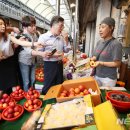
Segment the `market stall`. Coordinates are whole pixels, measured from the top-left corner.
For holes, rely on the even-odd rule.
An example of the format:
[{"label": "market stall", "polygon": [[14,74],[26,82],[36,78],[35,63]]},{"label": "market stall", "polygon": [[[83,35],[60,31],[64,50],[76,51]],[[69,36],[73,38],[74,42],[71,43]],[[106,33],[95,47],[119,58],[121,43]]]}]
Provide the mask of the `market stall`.
[{"label": "market stall", "polygon": [[[36,127],[40,125],[40,129],[36,129],[39,130],[42,128],[51,128],[51,130],[54,126],[56,128],[61,127],[67,130],[68,129],[73,129],[78,127],[80,129],[84,129],[81,127],[85,127],[88,130],[91,126],[92,130],[100,129],[99,130],[109,129],[124,130],[125,130],[124,126],[129,126],[129,123],[116,125],[118,124],[114,123],[112,123],[120,119],[122,122],[122,119],[128,121],[129,119],[126,115],[130,112],[129,109],[126,111],[118,111],[118,109],[114,107],[110,101],[106,101],[106,94],[111,90],[100,90],[97,88],[93,89],[96,84],[95,80],[91,77],[87,78],[84,78],[72,80],[65,81],[60,87],[59,85],[52,87],[44,98],[42,95],[39,97],[42,102],[42,105],[40,109],[33,112],[34,111],[29,111],[29,113],[25,108],[24,110],[23,114],[16,120],[12,121],[6,121],[3,119],[0,120],[0,129],[3,130],[21,130],[21,128],[27,128],[22,130],[25,130],[31,128],[35,126]],[[67,89],[67,86],[73,86],[74,90],[76,90],[78,85],[82,85],[86,86],[87,90],[90,86],[94,91],[97,90],[97,95],[87,94],[83,96],[77,94],[77,92],[75,93],[76,95],[72,97],[60,97],[61,92],[63,92],[63,87]],[[64,122],[64,118],[67,122],[60,125],[55,126],[49,125],[50,126],[44,124],[46,123],[48,124],[52,123],[50,121],[54,122],[54,119],[56,124],[60,121]],[[27,93],[25,97],[25,98],[17,102],[17,104],[21,104],[24,108],[27,101]],[[75,116],[79,117],[82,116],[83,121],[79,124],[76,123],[76,117]],[[85,110],[85,113],[79,114],[82,111],[76,111],[81,109],[81,108]],[[111,115],[109,118],[111,119],[108,125],[108,116],[105,115]],[[56,86],[55,93],[51,94],[53,90]],[[65,112],[69,112],[72,114],[65,114]],[[28,125],[27,125],[30,121],[30,119],[32,124]],[[83,114],[84,115],[84,119],[82,115]],[[74,122],[68,122],[70,121],[68,120],[72,121]],[[128,97],[130,97],[129,95],[128,93]],[[100,96],[101,94],[101,98],[100,100]],[[99,116],[99,112],[101,116]],[[63,114],[64,116],[60,115]],[[82,107],[79,106],[81,105]],[[79,109],[76,108],[78,107]],[[54,111],[59,111],[57,112]],[[36,119],[34,120],[31,119]]]}]

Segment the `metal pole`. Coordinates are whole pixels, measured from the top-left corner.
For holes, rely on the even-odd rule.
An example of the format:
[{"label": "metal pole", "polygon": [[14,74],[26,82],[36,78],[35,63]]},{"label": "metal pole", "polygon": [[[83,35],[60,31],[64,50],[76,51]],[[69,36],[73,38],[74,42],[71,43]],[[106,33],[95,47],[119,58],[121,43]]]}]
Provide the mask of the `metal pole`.
[{"label": "metal pole", "polygon": [[60,15],[60,0],[56,0],[56,15]]},{"label": "metal pole", "polygon": [[72,28],[72,16],[70,14],[70,30],[69,31],[71,36]]},{"label": "metal pole", "polygon": [[74,23],[74,30],[73,43],[73,60],[75,64],[76,62],[76,51],[77,45],[77,41],[78,27],[77,29],[78,21],[78,0],[76,0],[75,14],[75,16],[74,20],[75,18]]}]

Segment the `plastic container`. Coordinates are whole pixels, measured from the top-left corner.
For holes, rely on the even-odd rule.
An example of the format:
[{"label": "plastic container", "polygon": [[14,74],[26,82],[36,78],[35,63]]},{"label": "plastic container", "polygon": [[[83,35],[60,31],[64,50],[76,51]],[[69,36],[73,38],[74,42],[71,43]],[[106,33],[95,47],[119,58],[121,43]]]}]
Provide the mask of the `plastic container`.
[{"label": "plastic container", "polygon": [[0,121],[2,118],[2,114],[0,112]]},{"label": "plastic container", "polygon": [[39,103],[39,104],[36,108],[30,109],[28,109],[25,105],[28,100],[24,103],[24,109],[28,111],[28,112],[32,112],[40,108],[41,108],[42,104],[42,101],[39,99],[37,99]]},{"label": "plastic container", "polygon": [[24,98],[24,95],[19,96],[15,96],[11,95],[14,93],[11,93],[10,96],[17,101],[18,101]]},{"label": "plastic container", "polygon": [[120,101],[117,100],[110,97],[112,93],[113,94],[121,94],[127,96],[129,98],[130,98],[130,94],[126,93],[127,92],[115,91],[110,91],[106,93],[107,100],[108,98],[111,102],[112,103],[119,106],[123,106],[129,108],[130,108],[130,102]]},{"label": "plastic container", "polygon": [[20,107],[19,108],[19,112],[20,112],[17,116],[10,118],[5,117],[4,115],[6,111],[8,111],[9,108],[12,108],[10,106],[3,110],[2,115],[2,119],[9,121],[15,121],[16,120],[23,114],[24,110],[23,106],[22,106],[18,104],[16,106]]},{"label": "plastic container", "polygon": [[[130,108],[129,107],[121,106],[115,104],[111,102],[115,109],[119,112],[124,112],[122,113],[130,111]],[[107,98],[106,96],[106,100],[110,100]]]}]

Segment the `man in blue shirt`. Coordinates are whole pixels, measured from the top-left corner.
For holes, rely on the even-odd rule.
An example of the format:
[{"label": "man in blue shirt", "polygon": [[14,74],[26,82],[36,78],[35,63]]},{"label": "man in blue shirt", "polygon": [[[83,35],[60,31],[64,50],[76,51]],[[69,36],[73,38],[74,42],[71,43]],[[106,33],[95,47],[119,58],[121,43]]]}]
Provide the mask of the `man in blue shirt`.
[{"label": "man in blue shirt", "polygon": [[54,85],[61,84],[63,81],[63,65],[62,60],[63,52],[67,52],[70,50],[67,47],[67,43],[65,43],[63,37],[60,35],[64,27],[64,19],[62,17],[58,16],[54,16],[51,20],[50,25],[50,31],[49,31],[46,33],[41,35],[39,38],[38,42],[44,43],[44,51],[48,51],[50,52],[55,49],[57,50],[56,53],[55,53],[48,58],[43,58],[44,62],[44,86],[42,92],[42,94],[46,94],[50,87]]}]

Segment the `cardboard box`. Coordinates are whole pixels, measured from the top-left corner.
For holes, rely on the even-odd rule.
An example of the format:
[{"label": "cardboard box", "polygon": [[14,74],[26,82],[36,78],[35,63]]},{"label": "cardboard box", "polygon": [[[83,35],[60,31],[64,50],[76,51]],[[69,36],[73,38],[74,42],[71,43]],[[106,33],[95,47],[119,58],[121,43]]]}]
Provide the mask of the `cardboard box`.
[{"label": "cardboard box", "polygon": [[60,94],[63,89],[69,90],[71,88],[75,88],[79,86],[80,85],[84,85],[87,89],[92,88],[92,90],[96,91],[97,89],[97,95],[91,95],[92,101],[94,105],[95,106],[101,103],[100,94],[101,93],[98,85],[96,81],[93,77],[90,77],[86,78],[82,78],[74,80],[69,80],[62,83],[64,84],[61,84],[51,87],[45,96],[44,99],[45,100],[52,98],[56,98],[57,100],[57,102],[61,102],[71,100],[75,98],[79,98],[79,96],[69,97],[59,97]]},{"label": "cardboard box", "polygon": [[93,108],[94,110],[94,114],[96,125],[98,130],[126,130],[123,124],[119,121],[120,119],[117,114],[110,101],[107,101]]},{"label": "cardboard box", "polygon": [[[83,97],[85,98],[80,98],[76,100],[72,100],[67,102],[55,104],[51,106],[52,107],[48,109],[47,110],[48,106],[46,106],[41,117],[42,117],[42,123],[39,121],[38,121],[40,124],[40,129],[42,125],[42,129],[57,129],[61,128],[66,129],[64,128],[69,129],[70,129],[76,126],[78,127],[76,128],[85,128],[87,126],[95,125],[94,115],[93,111],[92,102],[90,94],[85,96]],[[69,108],[64,106],[67,106],[71,104],[75,104],[74,106],[77,104],[79,107],[79,102],[81,101],[81,104],[80,105],[84,105],[82,103],[83,99],[85,104],[84,108],[85,106],[84,112],[84,116],[82,117],[82,121],[77,123],[73,120],[76,118],[72,119],[70,118],[71,116],[65,114],[64,113],[65,117],[59,116],[58,117],[54,116],[51,116],[50,119],[52,120],[49,120],[52,125],[52,123],[54,119],[54,123],[55,125],[53,126],[49,125],[45,126],[46,125],[46,119],[48,115],[49,117],[49,113],[51,109],[51,115],[52,113],[52,109],[54,114],[54,109],[55,107],[55,110],[60,110],[60,109],[58,109],[60,105],[60,108],[63,104],[66,111],[66,108],[68,112]],[[68,120],[66,123],[68,122],[68,125],[64,123],[66,122],[63,122],[59,125],[55,126],[58,123],[55,123],[55,118],[57,119],[61,118],[61,120],[62,122],[66,116],[67,120]],[[70,125],[70,121],[74,122]],[[71,107],[69,107],[74,109],[72,110],[75,110],[74,107]],[[74,116],[75,116],[75,114],[71,114]],[[61,109],[61,111],[63,111],[63,109]],[[62,115],[60,111],[59,114],[61,114]],[[75,107],[78,109],[80,108]],[[78,104],[76,103],[77,101],[78,103]],[[45,119],[44,122],[43,119],[44,119]],[[58,112],[55,112],[55,114],[56,113]],[[84,117],[84,121],[83,119]],[[71,110],[70,111],[71,113]]]}]

